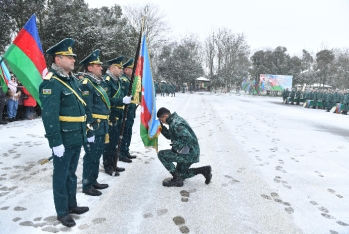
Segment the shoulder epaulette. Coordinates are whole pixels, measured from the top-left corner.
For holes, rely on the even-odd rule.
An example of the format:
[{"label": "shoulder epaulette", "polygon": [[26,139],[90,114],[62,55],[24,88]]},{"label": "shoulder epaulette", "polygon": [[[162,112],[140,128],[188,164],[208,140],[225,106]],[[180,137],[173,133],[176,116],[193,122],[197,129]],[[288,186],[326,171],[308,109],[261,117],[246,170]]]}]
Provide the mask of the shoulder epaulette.
[{"label": "shoulder epaulette", "polygon": [[82,82],[82,84],[87,84],[88,83],[88,79],[86,77]]},{"label": "shoulder epaulette", "polygon": [[125,82],[129,82],[127,78],[123,77],[122,80]]},{"label": "shoulder epaulette", "polygon": [[54,73],[50,72],[45,76],[44,80],[50,80],[53,75],[53,74]]},{"label": "shoulder epaulette", "polygon": [[106,81],[110,81],[110,76],[107,76],[105,79]]}]

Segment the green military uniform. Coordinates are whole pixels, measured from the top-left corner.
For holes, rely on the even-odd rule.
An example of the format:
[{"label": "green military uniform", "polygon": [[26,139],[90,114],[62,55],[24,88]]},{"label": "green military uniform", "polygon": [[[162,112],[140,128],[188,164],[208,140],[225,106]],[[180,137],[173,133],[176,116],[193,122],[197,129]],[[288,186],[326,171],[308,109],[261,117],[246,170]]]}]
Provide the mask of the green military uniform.
[{"label": "green military uniform", "polygon": [[290,90],[289,92],[288,87],[285,92],[285,96],[286,102],[287,104],[287,98],[288,98],[290,94]]},{"label": "green military uniform", "polygon": [[173,97],[175,97],[176,89],[176,85],[172,84],[172,87]]},{"label": "green military uniform", "polygon": [[293,88],[290,94],[290,102],[293,106],[295,97],[296,93],[296,92]]},{"label": "green military uniform", "polygon": [[[82,145],[87,142],[86,135],[86,119],[84,107],[85,103],[82,99],[78,84],[71,73],[67,74],[62,68],[53,63],[49,73],[40,85],[39,89],[40,95],[40,99],[42,103],[42,119],[46,133],[45,136],[48,139],[50,148],[56,147],[63,144],[64,148],[64,153],[61,158],[53,154],[53,187],[54,203],[58,218],[69,216],[70,211],[77,206],[76,194],[77,182],[76,171]],[[64,40],[47,50],[47,53],[54,56],[58,55],[69,56],[75,56],[71,49],[75,41],[69,38]]]},{"label": "green military uniform", "polygon": [[[123,134],[119,158],[121,160],[123,160],[129,157],[130,155],[129,151],[129,147],[131,142],[132,134],[132,128],[133,126],[136,113],[136,104],[132,103],[130,103],[128,107],[127,118],[125,122],[125,126]],[[131,79],[125,74],[124,73],[121,77],[123,95],[126,96],[128,93],[129,88]],[[134,64],[134,59],[130,58],[123,66],[123,68],[133,68]]]},{"label": "green military uniform", "polygon": [[165,96],[166,84],[163,82],[162,81],[160,86],[161,92],[161,96]]},{"label": "green military uniform", "polygon": [[300,90],[297,90],[295,96],[295,100],[297,105],[299,105],[300,104],[301,92]]},{"label": "green military uniform", "polygon": [[159,89],[158,82],[156,82],[154,81],[155,97],[156,95],[157,97],[157,93]]},{"label": "green military uniform", "polygon": [[[166,121],[169,125],[169,130],[163,125],[161,132],[167,139],[171,140],[173,145],[171,150],[163,150],[159,151],[158,156],[160,160],[164,166],[169,172],[173,172],[177,169],[179,174],[181,175],[183,179],[189,178],[195,176],[193,170],[188,168],[194,163],[199,162],[200,149],[197,138],[195,134],[187,122],[182,118],[175,112],[168,117]],[[189,146],[190,150],[189,153],[185,155],[179,154],[176,152],[186,146]],[[173,163],[173,162],[177,162],[177,167]]]},{"label": "green military uniform", "polygon": [[327,90],[322,90],[321,93],[321,107],[320,105],[321,109],[322,109],[326,108],[325,107],[326,91]]},{"label": "green military uniform", "polygon": [[330,111],[331,109],[335,104],[333,101],[334,100],[333,96],[333,92],[331,89],[327,95],[327,101],[326,99],[327,105],[327,111]]},{"label": "green military uniform", "polygon": [[[91,187],[96,185],[99,172],[99,166],[100,158],[104,150],[106,135],[108,132],[108,122],[110,110],[110,102],[107,94],[108,86],[101,77],[98,77],[92,73],[88,72],[83,74],[84,78],[80,84],[80,88],[82,92],[82,96],[87,105],[85,107],[87,118],[87,122],[90,127],[87,133],[88,138],[95,136],[94,142],[84,144],[85,153],[83,163],[82,188],[84,192],[90,189]],[[95,51],[79,63],[86,67],[90,65],[97,64],[101,65],[99,58],[100,50],[95,50]]]},{"label": "green military uniform", "polygon": [[[174,176],[173,180],[179,177],[182,180],[193,177],[198,174],[203,174],[206,179],[206,183],[208,184],[212,177],[211,170],[211,166],[199,168],[189,168],[194,163],[199,162],[200,149],[197,138],[194,132],[187,122],[187,121],[182,118],[175,112],[166,119],[166,121],[169,126],[168,130],[165,126],[162,126],[161,132],[167,139],[171,140],[172,144],[172,150],[162,150],[158,152],[158,157],[160,161],[169,172]],[[163,186],[181,186],[183,182],[177,185],[175,180],[172,185],[171,182],[164,181]],[[172,163],[177,162],[176,166]],[[160,117],[159,112],[158,113],[158,117]],[[161,108],[160,110],[165,108]]]},{"label": "green military uniform", "polygon": [[[116,154],[116,149],[118,145],[123,117],[123,113],[124,109],[123,99],[124,95],[120,79],[116,77],[108,70],[105,75],[104,79],[108,86],[108,91],[107,91],[111,104],[111,112],[109,118],[109,142],[105,144],[105,149],[103,155],[103,163],[106,173],[110,174],[116,170],[114,166]],[[106,62],[109,65],[114,65],[122,68],[122,60],[125,58],[122,56],[115,59],[110,60]]]}]

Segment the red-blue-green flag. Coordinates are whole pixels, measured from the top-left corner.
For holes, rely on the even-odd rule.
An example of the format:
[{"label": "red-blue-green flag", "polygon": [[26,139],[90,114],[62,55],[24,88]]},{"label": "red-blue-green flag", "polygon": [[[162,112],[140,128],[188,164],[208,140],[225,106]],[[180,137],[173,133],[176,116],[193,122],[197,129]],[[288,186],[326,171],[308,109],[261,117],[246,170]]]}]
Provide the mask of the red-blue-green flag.
[{"label": "red-blue-green flag", "polygon": [[9,65],[12,71],[17,78],[36,100],[40,105],[39,94],[39,86],[43,79],[47,73],[47,68],[38,32],[36,22],[36,18],[35,13],[28,21],[20,31],[17,36],[4,55],[4,57]]},{"label": "red-blue-green flag", "polygon": [[143,143],[145,147],[154,147],[157,151],[157,143],[161,128],[160,121],[156,117],[156,102],[154,85],[152,75],[149,56],[147,46],[146,37],[144,33],[142,44],[141,54],[138,61],[136,70],[139,77],[141,77],[142,83],[141,114],[140,119],[141,117],[140,133]]},{"label": "red-blue-green flag", "polygon": [[10,74],[3,60],[2,61],[2,57],[0,57],[0,84],[2,89],[4,93],[7,93],[8,89],[8,83],[10,80],[11,79]]}]

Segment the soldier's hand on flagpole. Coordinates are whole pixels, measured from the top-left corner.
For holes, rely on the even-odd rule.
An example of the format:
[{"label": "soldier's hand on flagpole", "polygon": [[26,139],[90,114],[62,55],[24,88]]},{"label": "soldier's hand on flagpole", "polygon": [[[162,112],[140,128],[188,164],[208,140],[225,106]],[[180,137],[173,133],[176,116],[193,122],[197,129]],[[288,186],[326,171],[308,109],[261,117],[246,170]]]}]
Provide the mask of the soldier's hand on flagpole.
[{"label": "soldier's hand on flagpole", "polygon": [[131,100],[132,96],[125,96],[123,99],[123,103],[126,104],[132,103],[131,102]]},{"label": "soldier's hand on flagpole", "polygon": [[61,145],[54,147],[52,147],[53,152],[55,156],[60,157],[62,157],[64,154],[65,149],[62,143]]}]

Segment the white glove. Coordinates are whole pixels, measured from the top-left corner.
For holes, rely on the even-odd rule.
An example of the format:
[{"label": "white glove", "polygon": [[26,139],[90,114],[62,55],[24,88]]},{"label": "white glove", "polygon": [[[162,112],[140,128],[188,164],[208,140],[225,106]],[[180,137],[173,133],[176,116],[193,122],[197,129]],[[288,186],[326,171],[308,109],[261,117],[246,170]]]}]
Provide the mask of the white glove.
[{"label": "white glove", "polygon": [[87,139],[89,143],[94,143],[95,139],[95,136],[93,136],[88,138]]},{"label": "white glove", "polygon": [[184,146],[182,149],[177,151],[179,154],[188,154],[190,150],[191,149],[187,146]]},{"label": "white glove", "polygon": [[55,156],[60,157],[62,157],[64,154],[65,149],[62,143],[61,145],[54,147],[52,147],[53,152]]},{"label": "white glove", "polygon": [[123,99],[123,103],[125,104],[129,104],[131,101],[132,96],[125,96]]}]

